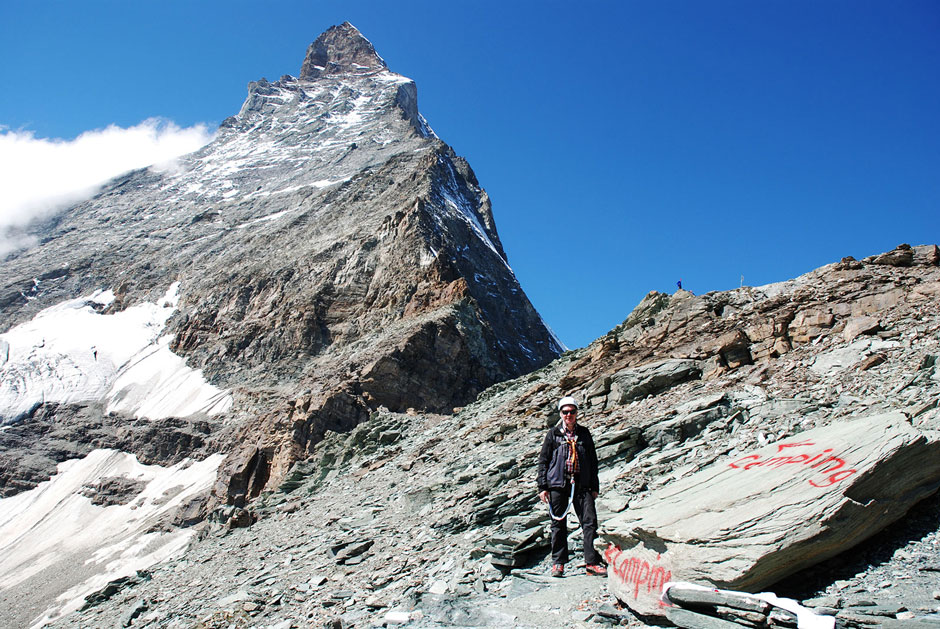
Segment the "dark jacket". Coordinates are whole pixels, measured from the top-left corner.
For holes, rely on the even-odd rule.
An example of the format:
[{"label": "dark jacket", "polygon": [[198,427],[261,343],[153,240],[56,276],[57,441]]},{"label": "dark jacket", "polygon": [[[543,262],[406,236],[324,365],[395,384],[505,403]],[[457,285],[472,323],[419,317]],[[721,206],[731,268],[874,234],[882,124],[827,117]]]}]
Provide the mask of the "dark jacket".
[{"label": "dark jacket", "polygon": [[[563,488],[565,484],[565,463],[568,452],[568,447],[562,422],[550,429],[545,436],[539,457],[537,482],[539,491],[555,488]],[[580,486],[590,491],[599,491],[598,468],[597,457],[594,443],[591,434],[587,428],[578,424],[575,431],[577,436],[576,451],[579,463],[579,471],[577,480]]]}]

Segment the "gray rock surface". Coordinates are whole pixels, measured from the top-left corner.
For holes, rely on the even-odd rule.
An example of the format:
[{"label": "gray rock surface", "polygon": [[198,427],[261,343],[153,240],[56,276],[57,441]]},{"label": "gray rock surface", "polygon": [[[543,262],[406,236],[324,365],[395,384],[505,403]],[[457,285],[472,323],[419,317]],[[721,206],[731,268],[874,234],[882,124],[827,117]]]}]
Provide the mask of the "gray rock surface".
[{"label": "gray rock surface", "polygon": [[[600,624],[647,626],[607,589],[607,580],[583,576],[577,533],[572,538],[573,557],[564,580],[548,577],[550,562],[544,543],[549,521],[534,492],[535,458],[546,426],[555,421],[555,402],[563,392],[585,399],[583,420],[602,452],[599,507],[602,529],[622,514],[628,517],[659,491],[666,492],[713,464],[734,461],[831,426],[856,425],[864,442],[866,417],[903,415],[909,430],[924,432],[940,428],[940,382],[935,378],[940,347],[940,319],[932,287],[940,278],[935,266],[896,267],[863,263],[847,269],[838,263],[781,285],[691,297],[651,295],[625,323],[587,348],[567,353],[542,370],[491,387],[455,415],[378,412],[349,433],[330,432],[305,461],[295,465],[277,491],[266,491],[248,505],[258,520],[248,528],[232,528],[216,517],[200,525],[201,537],[180,559],[155,567],[151,581],[132,586],[105,603],[55,623],[60,626],[104,625],[119,621],[143,599],[149,605],[132,626],[314,626],[335,623],[348,627],[405,624],[416,627],[469,626],[567,627]],[[929,622],[940,606],[932,596],[940,563],[940,505],[934,493],[882,532],[767,588],[837,615],[840,626]],[[787,351],[732,368],[721,364],[719,339],[727,333],[725,317],[733,317],[738,328],[763,330],[761,321],[784,319],[775,309],[793,310],[821,302],[840,314],[818,339],[803,343],[789,338]],[[861,311],[876,315],[898,344],[885,349],[886,362],[865,371],[854,367],[817,374],[810,369],[817,355],[846,346],[841,323]],[[613,405],[595,384],[627,369],[671,359],[710,362],[714,368],[640,399]],[[330,548],[359,548],[374,540],[365,551],[338,564]],[[831,520],[834,543],[857,535]],[[659,356],[642,358],[651,350],[645,335],[655,333]],[[670,334],[661,335],[665,321],[685,321]],[[884,284],[905,287],[884,301]],[[771,334],[786,334],[787,326],[768,325]],[[763,465],[744,472],[759,474]]]},{"label": "gray rock surface", "polygon": [[234,408],[218,421],[226,438],[217,443],[232,455],[219,482],[218,501],[235,503],[280,478],[329,429],[350,429],[376,409],[447,411],[471,400],[488,385],[541,367],[562,349],[530,304],[510,268],[496,230],[489,199],[467,162],[434,135],[418,112],[415,83],[387,69],[368,41],[349,23],[328,30],[310,46],[301,76],[252,82],[239,115],[226,119],[213,142],[166,170],[151,168],[128,173],[107,184],[96,196],[33,228],[42,245],[6,258],[0,272],[0,326],[5,329],[66,298],[111,288],[116,296],[107,313],[161,296],[172,281],[180,281],[181,303],[163,333],[173,336],[170,348],[219,387],[234,392]]},{"label": "gray rock surface", "polygon": [[376,52],[371,43],[359,33],[357,29],[347,21],[340,25],[332,27],[325,32],[309,47],[301,68],[300,80],[312,80],[332,74],[364,74],[387,69],[385,62]]},{"label": "gray rock surface", "polygon": [[[239,113],[225,120],[211,143],[171,165],[128,172],[107,184],[94,196],[31,228],[39,246],[8,255],[0,266],[0,330],[6,330],[65,300],[110,291],[115,298],[91,305],[102,317],[159,300],[178,282],[180,298],[160,335],[170,339],[168,348],[232,399],[229,411],[142,423],[120,409],[106,414],[104,399],[84,396],[68,408],[46,402],[44,390],[33,397],[42,401],[9,417],[0,408],[0,421],[18,423],[0,433],[0,479],[4,496],[32,489],[55,472],[57,463],[84,456],[94,447],[117,447],[163,463],[220,452],[227,455],[210,496],[182,505],[176,517],[161,520],[160,527],[189,526],[211,515],[226,526],[249,527],[258,517],[247,505],[264,491],[278,487],[297,461],[308,458],[327,433],[349,431],[378,410],[444,412],[471,401],[490,384],[527,373],[550,362],[563,349],[523,294],[498,237],[490,201],[468,164],[435,135],[419,112],[414,82],[388,70],[367,39],[346,23],[323,34],[310,47],[299,78],[253,81]],[[0,615],[25,621],[40,617],[39,600],[51,601],[94,576],[89,568],[62,571],[41,590],[23,582],[4,594],[17,613],[0,603]],[[48,370],[40,358],[9,366],[5,348],[0,385],[15,390]],[[131,497],[104,479],[90,479],[84,492],[115,503]],[[15,531],[4,543],[25,545],[34,531]],[[91,347],[86,358],[95,365],[99,356]],[[86,558],[75,556],[70,563],[82,567]],[[149,547],[130,550],[146,558]]]},{"label": "gray rock surface", "polygon": [[913,504],[934,493],[940,484],[940,435],[926,436],[911,426],[903,413],[894,412],[835,422],[742,454],[723,458],[708,467],[649,494],[643,501],[605,524],[602,539],[612,545],[605,554],[610,566],[610,588],[614,594],[644,616],[660,611],[660,590],[667,581],[692,581],[734,590],[761,591],[797,570],[812,566],[850,548],[905,514]]},{"label": "gray rock surface", "polygon": [[218,428],[215,424],[200,418],[172,418],[157,420],[133,419],[118,415],[108,415],[98,406],[46,404],[41,406],[27,418],[0,431],[0,496],[11,496],[34,487],[54,474],[58,463],[84,456],[96,448],[114,448],[134,454],[141,463],[171,466],[189,457],[203,458],[214,451],[213,432]]}]

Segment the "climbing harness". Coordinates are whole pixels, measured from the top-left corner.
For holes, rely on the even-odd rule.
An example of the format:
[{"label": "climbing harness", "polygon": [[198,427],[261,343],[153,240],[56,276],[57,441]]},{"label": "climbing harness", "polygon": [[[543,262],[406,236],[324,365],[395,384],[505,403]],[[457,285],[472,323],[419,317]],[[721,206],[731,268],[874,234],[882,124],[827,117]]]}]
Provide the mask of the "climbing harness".
[{"label": "climbing harness", "polygon": [[566,480],[571,484],[571,491],[567,507],[560,516],[556,516],[552,510],[550,498],[548,502],[548,507],[550,515],[553,520],[559,521],[565,519],[571,510],[573,503],[575,491],[575,482],[573,477],[573,470],[577,468],[577,448],[576,450],[577,437],[570,439],[566,439],[566,446],[570,449],[566,458],[565,464],[569,470],[566,474]]}]

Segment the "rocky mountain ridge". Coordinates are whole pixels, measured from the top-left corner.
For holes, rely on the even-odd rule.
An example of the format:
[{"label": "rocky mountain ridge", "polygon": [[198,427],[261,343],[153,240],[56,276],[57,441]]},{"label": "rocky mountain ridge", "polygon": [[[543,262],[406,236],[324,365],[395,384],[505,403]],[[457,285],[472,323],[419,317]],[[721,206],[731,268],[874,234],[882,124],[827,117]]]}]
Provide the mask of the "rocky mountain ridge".
[{"label": "rocky mountain ridge", "polygon": [[[7,325],[18,323],[59,299],[113,286],[113,298],[102,313],[118,312],[167,288],[168,278],[181,281],[180,301],[161,334],[170,336],[169,349],[234,397],[233,417],[269,415],[266,424],[302,414],[305,425],[295,446],[279,445],[286,467],[328,426],[353,426],[377,406],[445,411],[467,401],[492,382],[522,373],[553,358],[561,348],[529,303],[509,267],[493,221],[489,200],[466,162],[434,136],[418,112],[414,82],[388,71],[369,43],[348,23],[329,30],[311,46],[300,78],[253,82],[240,114],[224,122],[216,140],[168,171],[141,170],[114,181],[93,199],[67,211],[45,228],[43,246],[11,258],[4,264],[3,317]],[[247,433],[272,433],[274,426],[246,428]],[[314,70],[328,56],[329,73]]]},{"label": "rocky mountain ridge", "polygon": [[[219,510],[182,557],[114,587],[59,624],[181,627],[266,626],[488,626],[561,627],[600,624],[643,626],[655,620],[634,609],[621,584],[653,590],[650,578],[618,569],[618,556],[604,547],[612,568],[607,581],[577,574],[578,555],[565,579],[548,578],[547,517],[535,494],[535,459],[544,429],[555,421],[554,403],[563,392],[584,399],[584,421],[594,433],[601,463],[600,534],[608,540],[619,534],[616,522],[698,473],[731,463],[759,448],[785,444],[813,431],[847,424],[865,435],[870,417],[891,412],[934,444],[939,427],[940,279],[936,247],[904,247],[863,261],[845,259],[785,283],[703,295],[651,293],[621,325],[588,347],[567,353],[541,370],[491,387],[456,415],[376,412],[352,432],[329,432],[307,461],[295,465],[277,490],[261,494],[249,507],[252,516],[237,520],[234,507]],[[796,597],[837,626],[936,626],[940,612],[935,574],[940,565],[940,524],[935,481],[929,481],[924,500],[885,532],[835,555],[821,553],[812,569],[771,584],[777,594]],[[693,627],[797,626],[796,615],[735,610],[727,596],[716,606],[697,606],[654,622]],[[835,528],[836,539],[853,537]],[[731,325],[743,333],[729,336]]]},{"label": "rocky mountain ridge", "polygon": [[[418,111],[413,81],[390,71],[368,41],[349,23],[331,28],[311,45],[298,77],[254,81],[239,113],[225,121],[211,143],[173,164],[132,171],[108,183],[92,198],[30,228],[40,245],[6,256],[0,274],[0,476],[4,481],[4,519],[1,587],[18,588],[41,566],[76,575],[55,594],[74,598],[117,569],[142,568],[173,553],[193,531],[184,527],[221,504],[241,508],[262,491],[279,485],[293,465],[307,456],[328,431],[349,431],[379,409],[451,412],[493,383],[523,374],[552,360],[563,348],[523,294],[499,239],[489,199],[467,162],[436,136]],[[101,487],[122,495],[138,485],[113,479],[130,473],[156,484],[169,477],[183,479],[173,498],[142,494],[114,507],[130,519],[122,522],[87,507],[87,493]],[[66,517],[71,504],[86,530],[98,525],[121,539],[102,551],[91,538],[32,544],[49,521]],[[63,491],[61,503],[49,504],[37,497],[46,491]],[[101,572],[70,570],[88,560]],[[103,457],[101,447],[122,449]]]}]

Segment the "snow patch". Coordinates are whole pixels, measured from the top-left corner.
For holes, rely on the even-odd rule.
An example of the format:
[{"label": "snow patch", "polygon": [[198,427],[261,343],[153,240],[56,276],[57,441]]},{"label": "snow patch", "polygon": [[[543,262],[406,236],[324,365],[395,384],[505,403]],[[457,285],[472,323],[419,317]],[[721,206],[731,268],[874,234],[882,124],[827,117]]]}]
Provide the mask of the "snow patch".
[{"label": "snow patch", "polygon": [[319,180],[312,183],[311,185],[317,188],[323,188],[343,183],[350,180],[352,177],[346,177],[341,179],[335,180]]},{"label": "snow patch", "polygon": [[457,175],[450,161],[441,157],[439,162],[446,166],[448,173],[448,181],[439,188],[446,204],[458,212],[459,216],[468,224],[482,242],[486,244],[508,268],[508,264],[499,252],[483,227],[475,211],[467,200],[458,192]]},{"label": "snow patch", "polygon": [[284,210],[262,217],[246,222],[236,226],[237,229],[242,229],[261,223],[275,220],[294,211],[294,209],[287,209],[289,210]]},{"label": "snow patch", "polygon": [[389,71],[384,71],[375,75],[375,79],[388,83],[396,85],[401,84],[411,83],[412,80],[402,75]]},{"label": "snow patch", "polygon": [[231,407],[231,395],[205,382],[200,373],[185,366],[183,359],[172,354],[160,335],[179,302],[179,282],[174,282],[158,303],[143,303],[113,314],[102,315],[98,311],[111,304],[115,297],[112,291],[98,291],[89,296],[66,301],[41,311],[31,321],[18,325],[0,336],[0,423],[10,423],[44,402],[70,403],[104,401],[111,407],[154,419],[172,416],[185,416],[194,412],[221,413]]},{"label": "snow patch", "polygon": [[[437,258],[438,252],[432,248],[427,251],[421,251],[419,258],[419,266],[423,268],[430,266],[434,261]],[[2,353],[0,353],[0,358],[2,358]]]},{"label": "snow patch", "polygon": [[212,415],[223,413],[231,408],[233,400],[229,392],[217,388],[206,382],[200,370],[195,370],[187,366],[184,359],[169,350],[171,336],[167,335],[143,350],[123,369],[107,395],[108,401],[107,412],[123,412],[145,418],[185,417],[201,413]]},{"label": "snow patch", "polygon": [[[40,626],[55,617],[79,609],[86,595],[103,587],[107,582],[145,568],[176,555],[184,548],[193,534],[192,529],[149,532],[159,520],[167,517],[192,498],[210,489],[224,455],[215,454],[200,462],[186,460],[169,468],[139,463],[134,455],[108,449],[94,450],[85,457],[59,464],[57,474],[31,490],[0,500],[0,590],[7,589],[57,565],[84,565],[85,578],[56,597],[54,604],[32,626]],[[126,505],[97,506],[78,492],[107,477],[123,477],[146,483],[144,490]],[[60,590],[71,584],[59,584]]]},{"label": "snow patch", "polygon": [[423,115],[419,113],[418,115],[419,129],[420,134],[424,137],[428,138],[439,139],[439,138]]},{"label": "snow patch", "polygon": [[547,330],[552,341],[556,346],[555,350],[561,353],[569,351],[569,349],[561,340],[554,331],[542,317],[536,310],[536,314],[544,327]]}]

